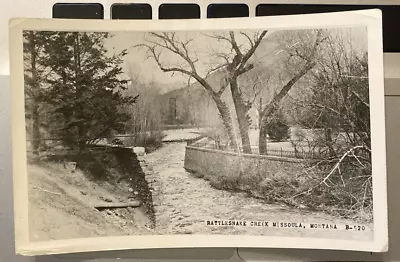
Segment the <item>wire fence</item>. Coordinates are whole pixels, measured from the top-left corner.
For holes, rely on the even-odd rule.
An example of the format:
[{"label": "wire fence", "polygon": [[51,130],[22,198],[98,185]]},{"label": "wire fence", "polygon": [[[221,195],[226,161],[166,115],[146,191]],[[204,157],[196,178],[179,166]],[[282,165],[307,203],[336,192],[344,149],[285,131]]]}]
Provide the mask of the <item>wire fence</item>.
[{"label": "wire fence", "polygon": [[[284,148],[276,149],[269,149],[268,146],[264,155],[276,156],[286,158],[304,159],[308,159],[321,160],[331,158],[329,152],[319,152],[316,150],[296,150],[294,147],[292,150],[282,149]],[[209,140],[205,139],[195,140],[188,141],[188,145],[192,147],[211,149],[217,150],[228,151],[233,152],[233,149],[229,148],[229,146],[210,139]],[[370,155],[366,152],[358,152],[359,157],[370,158]],[[259,150],[257,146],[252,146],[252,154],[259,154]],[[240,150],[244,149],[240,147]]]},{"label": "wire fence", "polygon": [[[269,148],[267,143],[267,148],[263,155],[277,156],[277,157],[301,159],[311,159],[320,160],[330,158],[329,152],[320,152],[316,150],[306,149],[303,148],[299,150],[293,147],[292,149],[276,148]],[[185,139],[187,145],[193,147],[234,152],[234,150],[228,145],[213,139],[202,136],[190,139]],[[137,136],[128,134],[126,135],[118,135],[110,137],[106,137],[99,139],[95,143],[88,145],[87,149],[92,151],[101,150],[105,150],[103,149],[115,146],[124,146],[124,140],[134,138]],[[52,144],[50,145],[51,150],[47,149],[46,151],[67,151],[69,150],[63,147],[59,148],[55,145],[62,140],[59,138],[46,138],[41,140],[43,142]],[[27,152],[33,152],[31,144],[34,140],[27,139]],[[365,158],[370,158],[370,155],[366,152],[360,151],[358,155]],[[259,154],[259,150],[257,146],[251,146],[252,154]],[[243,148],[239,148],[243,153]]]}]

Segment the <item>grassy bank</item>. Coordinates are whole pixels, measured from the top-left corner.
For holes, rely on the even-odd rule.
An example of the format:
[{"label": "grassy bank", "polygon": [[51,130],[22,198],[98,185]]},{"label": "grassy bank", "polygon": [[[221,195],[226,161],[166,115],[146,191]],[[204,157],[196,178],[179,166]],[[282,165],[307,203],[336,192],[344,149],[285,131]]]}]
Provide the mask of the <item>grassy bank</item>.
[{"label": "grassy bank", "polygon": [[331,185],[327,185],[321,182],[329,171],[329,167],[322,167],[316,168],[305,164],[301,167],[295,168],[289,164],[283,162],[279,169],[272,166],[267,170],[262,170],[258,176],[246,176],[246,174],[222,176],[204,176],[214,188],[236,192],[246,192],[249,196],[264,200],[267,203],[284,203],[290,206],[298,208],[305,208],[314,211],[322,211],[338,217],[354,219],[361,222],[372,222],[372,194],[364,185],[366,179],[361,176],[357,169],[347,173],[343,172],[342,177],[331,178]]}]

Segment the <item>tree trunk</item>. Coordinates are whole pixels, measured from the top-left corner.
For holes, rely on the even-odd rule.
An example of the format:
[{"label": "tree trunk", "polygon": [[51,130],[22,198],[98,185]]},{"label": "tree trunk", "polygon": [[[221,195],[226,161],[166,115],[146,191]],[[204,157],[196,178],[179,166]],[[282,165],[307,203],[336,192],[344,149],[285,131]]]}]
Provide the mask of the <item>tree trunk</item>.
[{"label": "tree trunk", "polygon": [[[75,33],[76,38],[75,39],[74,57],[75,69],[75,78],[76,100],[79,101],[81,100],[83,90],[83,86],[81,86],[82,82],[80,71],[81,69],[80,57],[81,53],[80,46],[80,33]],[[78,148],[80,152],[84,151],[86,147],[86,140],[85,123],[81,121],[80,121],[77,126],[78,130]],[[77,107],[76,113],[76,117],[79,121],[80,120],[84,119],[83,115],[83,107],[82,102],[80,102]]]},{"label": "tree trunk", "polygon": [[303,69],[298,72],[298,74],[293,77],[290,81],[286,83],[283,87],[263,109],[260,118],[262,119],[261,123],[259,141],[259,154],[267,154],[266,142],[268,119],[279,107],[279,105],[283,99],[289,92],[296,82],[315,66],[315,61],[308,63],[303,67]]},{"label": "tree trunk", "polygon": [[243,151],[243,153],[251,154],[252,153],[250,144],[249,133],[249,126],[248,111],[249,110],[245,104],[244,104],[240,94],[238,88],[237,78],[233,78],[231,79],[230,80],[230,84],[232,95],[233,100],[237,117],[238,121]]},{"label": "tree trunk", "polygon": [[326,145],[328,148],[330,157],[334,157],[336,156],[336,152],[334,148],[333,147],[334,142],[333,144],[332,133],[332,129],[330,128],[325,128],[324,132],[325,136]]},{"label": "tree trunk", "polygon": [[38,154],[39,153],[39,149],[41,142],[40,123],[39,114],[38,105],[36,101],[33,101],[32,110],[32,141],[33,139],[32,145],[34,154]]},{"label": "tree trunk", "polygon": [[259,138],[259,154],[262,155],[267,155],[267,126],[262,123],[263,121],[261,117],[260,116],[260,121]]},{"label": "tree trunk", "polygon": [[32,104],[32,141],[33,139],[32,145],[34,154],[38,154],[40,145],[42,141],[41,140],[40,126],[39,109],[38,101],[37,96],[39,92],[39,85],[38,74],[36,66],[37,60],[36,39],[34,33],[30,31],[29,39],[30,43],[29,43],[31,59],[31,67],[32,79],[31,88],[32,98],[31,96]]},{"label": "tree trunk", "polygon": [[263,107],[262,102],[262,97],[260,97],[259,106],[257,110],[258,112],[258,128],[261,129],[262,117],[262,111]]},{"label": "tree trunk", "polygon": [[215,96],[211,96],[216,104],[218,110],[224,126],[228,135],[232,147],[235,152],[239,151],[238,150],[238,146],[234,132],[232,124],[232,120],[229,111],[229,109],[225,102],[218,96],[214,95]]}]

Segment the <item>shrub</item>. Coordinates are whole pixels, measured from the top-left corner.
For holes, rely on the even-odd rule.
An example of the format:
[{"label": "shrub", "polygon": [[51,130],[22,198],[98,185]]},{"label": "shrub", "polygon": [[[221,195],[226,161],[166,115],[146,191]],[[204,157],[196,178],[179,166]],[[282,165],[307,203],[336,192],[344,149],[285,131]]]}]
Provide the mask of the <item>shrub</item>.
[{"label": "shrub", "polygon": [[161,131],[151,131],[149,132],[145,132],[137,134],[135,137],[132,137],[126,140],[125,143],[127,146],[144,147],[147,153],[151,152],[161,147],[162,145],[162,140],[165,136],[165,134]]},{"label": "shrub", "polygon": [[207,176],[207,178],[210,182],[210,185],[217,189],[222,190],[235,191],[239,191],[240,189],[240,183],[241,185],[240,177],[236,176]]},{"label": "shrub", "polygon": [[98,151],[100,152],[86,152],[83,154],[75,156],[77,164],[77,168],[78,168],[85,172],[85,173],[90,176],[88,177],[97,181],[104,181],[109,179],[112,174],[113,169],[117,168],[118,164],[114,154],[107,152]]},{"label": "shrub", "polygon": [[290,127],[286,122],[285,116],[280,112],[278,112],[271,120],[268,125],[267,128],[267,133],[269,137],[272,141],[279,142],[284,141],[290,138]]},{"label": "shrub", "polygon": [[[280,163],[278,170],[271,167],[258,175],[250,175],[245,173],[241,175],[234,174],[226,175],[212,175],[205,177],[210,181],[210,185],[216,189],[234,192],[244,192],[253,197],[261,199],[267,203],[284,203],[291,207],[302,208],[306,208],[310,210],[325,212],[337,216],[355,219],[362,222],[368,222],[372,221],[372,195],[371,188],[365,186],[365,182],[367,178],[362,178],[361,170],[356,170],[343,166],[342,175],[344,180],[339,176],[332,177],[330,188],[321,182],[332,167],[324,166],[315,167],[314,165],[303,164],[294,167],[293,163]],[[284,172],[278,171],[285,168]],[[342,186],[344,182],[346,186]]]}]

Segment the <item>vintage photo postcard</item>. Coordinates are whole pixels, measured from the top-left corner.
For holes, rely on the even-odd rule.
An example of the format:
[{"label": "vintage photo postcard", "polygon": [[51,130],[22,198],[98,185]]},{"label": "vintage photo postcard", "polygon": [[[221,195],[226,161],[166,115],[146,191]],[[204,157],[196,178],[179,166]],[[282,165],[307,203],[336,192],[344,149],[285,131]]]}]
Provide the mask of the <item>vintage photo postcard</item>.
[{"label": "vintage photo postcard", "polygon": [[29,255],[108,250],[193,247],[258,247],[332,249],[385,252],[388,245],[382,33],[381,12],[376,10],[354,12],[257,18],[151,21],[114,21],[27,19],[15,19],[10,22],[13,151],[16,248],[18,254]]}]

